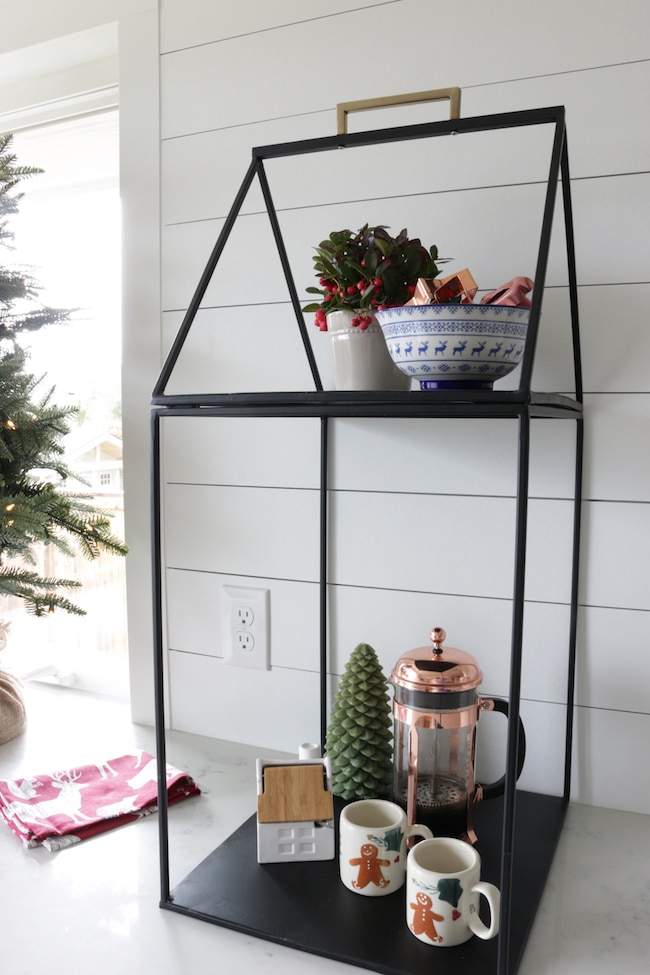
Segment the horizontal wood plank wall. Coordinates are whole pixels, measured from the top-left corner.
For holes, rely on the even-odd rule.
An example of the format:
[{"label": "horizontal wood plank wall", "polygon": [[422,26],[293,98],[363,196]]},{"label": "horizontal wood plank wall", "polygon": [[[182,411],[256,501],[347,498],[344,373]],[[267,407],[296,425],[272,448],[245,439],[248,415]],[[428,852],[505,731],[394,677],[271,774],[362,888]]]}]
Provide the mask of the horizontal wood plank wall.
[{"label": "horizontal wood plank wall", "polygon": [[[646,16],[642,0],[622,0],[612,30],[609,4],[594,0],[586,31],[583,5],[552,0],[543,5],[500,4],[500,16],[480,0],[456,3],[453,18],[468,25],[459,44],[431,43],[446,21],[442,8],[425,0],[312,2],[245,0],[227,9],[204,0],[167,0],[160,10],[163,349],[168,348],[250,160],[251,147],[335,133],[337,102],[459,84],[464,116],[562,104],[566,106],[575,221],[587,421],[574,799],[593,804],[650,813],[650,787],[639,779],[650,729],[650,564],[649,370],[650,134],[644,120],[650,110],[650,60],[645,39],[635,24]],[[318,596],[318,421],[177,419],[164,424],[166,584],[172,722],[180,729],[295,751],[299,741],[317,738]],[[444,625],[451,643],[475,653],[485,669],[484,694],[507,695],[516,435],[514,424],[348,420],[332,423],[330,629],[333,686],[356,642],[373,643],[387,672],[403,650],[426,642],[431,625]],[[398,146],[271,162],[267,169],[300,294],[311,281],[311,248],[333,228],[380,222],[416,233],[451,258],[450,270],[468,266],[486,290],[517,274],[533,274],[548,161],[548,133],[531,131],[441,141],[415,149]],[[253,187],[173,378],[170,390],[312,389],[259,191]],[[521,784],[549,792],[560,792],[566,644],[573,425],[547,421],[534,425],[531,517],[522,708],[530,742]],[[224,585],[233,583],[271,589],[271,669],[265,673],[224,666]],[[571,390],[567,287],[561,217],[558,212],[545,293],[536,386],[557,391]],[[350,130],[444,117],[444,107],[420,106],[407,111],[350,116]],[[498,774],[504,729],[497,718],[481,722],[480,764],[485,777]],[[327,337],[312,329],[311,340],[326,386],[333,384]]]}]

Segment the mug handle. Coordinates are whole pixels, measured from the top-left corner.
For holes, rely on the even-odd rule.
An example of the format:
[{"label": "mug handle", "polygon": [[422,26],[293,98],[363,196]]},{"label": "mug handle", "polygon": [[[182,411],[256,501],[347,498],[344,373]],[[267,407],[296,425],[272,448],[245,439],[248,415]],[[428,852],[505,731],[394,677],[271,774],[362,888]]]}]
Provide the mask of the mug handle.
[{"label": "mug handle", "polygon": [[413,837],[418,836],[423,839],[430,839],[434,838],[432,831],[424,824],[415,824],[411,825],[407,825],[404,829],[405,838],[409,840]]},{"label": "mug handle", "polygon": [[489,905],[490,913],[490,925],[486,926],[480,918],[478,913],[470,913],[468,921],[468,925],[471,931],[478,937],[484,940],[490,939],[498,935],[499,927],[500,893],[497,887],[487,882],[480,881],[472,886],[471,893],[477,893],[484,896]]},{"label": "mug handle", "polygon": [[[525,731],[521,719],[519,719],[518,726],[518,756],[516,777],[519,778],[525,761],[526,745]],[[482,799],[488,799],[495,798],[504,794],[505,786],[505,774],[493,783],[485,785],[481,784],[483,794]],[[490,701],[493,705],[492,710],[508,716],[509,712],[508,702],[502,699],[495,698]]]}]

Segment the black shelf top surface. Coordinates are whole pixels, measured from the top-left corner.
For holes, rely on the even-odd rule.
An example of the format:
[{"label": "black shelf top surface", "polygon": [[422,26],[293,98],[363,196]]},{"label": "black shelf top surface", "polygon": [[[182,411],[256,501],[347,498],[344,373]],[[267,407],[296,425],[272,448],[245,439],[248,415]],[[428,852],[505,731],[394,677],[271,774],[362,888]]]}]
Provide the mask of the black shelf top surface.
[{"label": "black shelf top surface", "polygon": [[[256,816],[251,817],[171,891],[169,901],[160,906],[270,941],[389,975],[428,975],[434,965],[439,975],[460,975],[496,972],[498,939],[485,942],[474,937],[464,944],[448,950],[424,946],[406,929],[404,889],[384,897],[366,897],[351,892],[340,883],[337,860],[283,864],[258,864],[256,857]],[[542,894],[564,819],[566,804],[563,799],[518,791],[510,943],[510,974],[516,973]],[[478,850],[482,859],[482,878],[499,886],[503,806],[501,798],[484,802],[476,809],[475,823],[479,837]]]},{"label": "black shelf top surface", "polygon": [[429,138],[439,136],[456,136],[468,133],[539,125],[565,123],[565,107],[561,105],[486,115],[455,118],[436,122],[428,122],[341,134],[277,144],[254,147],[252,151],[253,158],[267,159],[369,145]]},{"label": "black shelf top surface", "polygon": [[478,418],[515,417],[525,412],[532,416],[545,416],[574,419],[582,413],[582,403],[568,395],[556,393],[535,393],[523,394],[518,391],[475,390],[468,392],[449,390],[425,391],[322,391],[261,392],[212,394],[181,394],[157,396],[151,400],[156,413],[177,415],[202,413],[206,415],[233,414],[301,416],[333,416],[474,417]]}]

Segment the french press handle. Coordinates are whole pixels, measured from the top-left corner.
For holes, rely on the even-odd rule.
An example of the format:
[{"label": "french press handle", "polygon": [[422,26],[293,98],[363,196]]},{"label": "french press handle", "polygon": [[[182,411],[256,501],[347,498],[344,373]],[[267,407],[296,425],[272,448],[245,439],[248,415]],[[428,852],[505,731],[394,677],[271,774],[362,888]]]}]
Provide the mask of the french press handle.
[{"label": "french press handle", "polygon": [[[525,758],[526,746],[525,731],[520,717],[518,723],[518,755],[516,776],[518,780],[523,768]],[[505,774],[500,778],[492,783],[480,786],[482,790],[484,800],[498,797],[504,794],[505,788]],[[502,713],[506,716],[510,715],[508,702],[502,699],[492,699],[493,707],[491,710]]]}]

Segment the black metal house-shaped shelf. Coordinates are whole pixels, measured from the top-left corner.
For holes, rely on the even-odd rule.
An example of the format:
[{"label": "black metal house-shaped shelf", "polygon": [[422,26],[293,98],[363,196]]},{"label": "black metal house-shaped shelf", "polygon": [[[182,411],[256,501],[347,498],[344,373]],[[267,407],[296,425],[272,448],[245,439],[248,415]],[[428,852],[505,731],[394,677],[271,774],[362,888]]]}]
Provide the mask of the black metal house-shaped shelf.
[{"label": "black metal house-shaped shelf", "polygon": [[[160,810],[161,907],[282,944],[389,975],[425,975],[433,964],[441,975],[475,972],[511,975],[517,971],[541,897],[569,801],[577,608],[583,429],[577,292],[569,173],[564,108],[550,108],[369,131],[254,148],[252,162],[214,248],[153,393],[151,414],[155,663]],[[161,424],[169,417],[320,417],[320,598],[321,730],[324,741],[327,722],[328,423],[338,417],[462,418],[476,420],[501,418],[515,420],[518,434],[514,570],[512,608],[506,783],[504,798],[479,805],[475,814],[484,877],[501,889],[501,925],[498,937],[487,943],[474,938],[460,947],[432,952],[407,931],[401,897],[369,898],[351,895],[338,880],[338,863],[257,864],[254,815],[171,891],[169,877],[169,839],[165,781],[166,748],[165,743],[161,528]],[[516,390],[373,392],[324,391],[306,330],[283,239],[264,170],[264,160],[402,141],[434,139],[530,126],[552,126],[553,139],[528,333]],[[517,789],[516,777],[521,687],[531,422],[538,418],[567,419],[576,423],[571,591],[569,620],[563,796],[557,797]],[[314,384],[313,392],[289,392],[168,395],[166,389],[182,348],[251,184],[257,179],[261,187],[297,323]],[[575,386],[572,395],[532,391],[531,385],[557,189],[561,189],[564,215]],[[307,889],[313,894],[307,908],[303,892]]]}]

